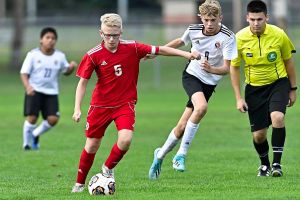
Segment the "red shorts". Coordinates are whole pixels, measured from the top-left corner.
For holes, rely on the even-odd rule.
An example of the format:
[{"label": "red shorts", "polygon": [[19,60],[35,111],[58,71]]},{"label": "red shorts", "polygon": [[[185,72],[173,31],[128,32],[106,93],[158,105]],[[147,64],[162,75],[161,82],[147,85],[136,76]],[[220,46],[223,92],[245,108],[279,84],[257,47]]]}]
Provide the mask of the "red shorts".
[{"label": "red shorts", "polygon": [[104,135],[106,129],[111,122],[114,121],[117,129],[118,131],[123,129],[134,130],[135,120],[135,104],[129,103],[128,103],[118,107],[110,108],[106,108],[94,106],[90,106],[88,113],[86,127],[86,137],[93,138],[102,138]]}]

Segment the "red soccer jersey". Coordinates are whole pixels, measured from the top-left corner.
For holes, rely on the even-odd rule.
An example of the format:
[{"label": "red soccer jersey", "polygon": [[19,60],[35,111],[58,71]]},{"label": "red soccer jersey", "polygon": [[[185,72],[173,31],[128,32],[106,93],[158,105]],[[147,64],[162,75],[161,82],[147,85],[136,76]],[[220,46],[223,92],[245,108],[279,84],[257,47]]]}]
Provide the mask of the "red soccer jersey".
[{"label": "red soccer jersey", "polygon": [[139,69],[139,61],[148,54],[157,54],[159,50],[158,47],[142,44],[135,41],[131,41],[121,40],[118,46],[117,51],[113,53],[109,51],[104,47],[104,43],[95,47],[87,52],[79,65],[76,75],[89,80],[94,70],[96,72],[98,80],[94,89],[90,105],[105,107],[113,107],[121,105],[128,102],[137,102],[137,84]]}]

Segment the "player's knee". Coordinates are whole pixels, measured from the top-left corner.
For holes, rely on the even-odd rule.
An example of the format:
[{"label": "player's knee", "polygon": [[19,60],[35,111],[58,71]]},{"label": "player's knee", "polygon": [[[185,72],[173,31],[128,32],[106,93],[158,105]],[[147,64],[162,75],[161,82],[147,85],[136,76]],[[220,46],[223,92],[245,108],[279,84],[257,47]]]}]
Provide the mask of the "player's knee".
[{"label": "player's knee", "polygon": [[127,149],[125,150],[129,149],[132,139],[130,138],[123,138],[118,141],[118,146],[122,149]]},{"label": "player's knee", "polygon": [[51,116],[47,118],[47,120],[49,124],[49,125],[54,126],[58,123],[59,118],[55,116],[56,117],[52,116],[54,117]]},{"label": "player's knee", "polygon": [[100,143],[101,139],[87,139],[86,143],[84,149],[85,147],[85,150],[89,153],[96,153],[100,145]]},{"label": "player's knee", "polygon": [[253,139],[255,142],[255,143],[259,144],[263,143],[266,139],[266,134],[262,132],[258,132],[253,134]]},{"label": "player's knee", "polygon": [[275,127],[283,127],[284,125],[284,113],[276,111],[274,112],[272,112],[271,115],[272,125]]},{"label": "player's knee", "polygon": [[206,114],[208,108],[206,103],[205,105],[200,105],[195,107],[193,112],[197,115],[197,116],[202,117]]},{"label": "player's knee", "polygon": [[35,116],[27,116],[26,119],[30,124],[36,124],[37,122],[37,117]]}]

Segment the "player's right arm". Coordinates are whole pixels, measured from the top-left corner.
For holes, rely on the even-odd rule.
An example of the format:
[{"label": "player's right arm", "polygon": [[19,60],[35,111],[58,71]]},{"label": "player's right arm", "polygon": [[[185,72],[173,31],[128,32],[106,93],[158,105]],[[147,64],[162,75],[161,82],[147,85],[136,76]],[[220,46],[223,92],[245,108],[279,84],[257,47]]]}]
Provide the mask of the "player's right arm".
[{"label": "player's right arm", "polygon": [[245,101],[242,97],[241,95],[240,84],[240,67],[238,66],[230,66],[230,73],[232,86],[235,94],[236,102],[237,109],[241,112],[245,113],[248,109],[248,107]]},{"label": "player's right arm", "polygon": [[75,100],[74,112],[72,118],[75,122],[79,122],[80,121],[81,113],[81,106],[83,98],[85,94],[87,85],[89,80],[88,79],[80,78],[76,89]]},{"label": "player's right arm", "polygon": [[23,73],[21,73],[20,77],[24,86],[25,90],[27,95],[32,96],[33,96],[35,92],[34,93],[34,88],[30,85],[29,80],[29,74]]},{"label": "player's right arm", "polygon": [[32,72],[33,62],[33,52],[31,51],[29,52],[28,52],[25,58],[20,71],[20,77],[24,87],[27,95],[33,96],[35,94],[34,89],[30,84],[29,81],[29,77],[31,70]]}]

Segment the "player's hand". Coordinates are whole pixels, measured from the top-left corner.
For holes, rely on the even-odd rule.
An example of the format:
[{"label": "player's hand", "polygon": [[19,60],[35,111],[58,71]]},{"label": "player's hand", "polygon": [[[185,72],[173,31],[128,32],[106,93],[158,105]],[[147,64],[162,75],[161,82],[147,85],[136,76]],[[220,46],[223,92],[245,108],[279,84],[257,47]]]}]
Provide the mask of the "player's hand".
[{"label": "player's hand", "polygon": [[30,85],[29,84],[26,88],[26,94],[30,96],[33,96],[35,93],[34,88]]},{"label": "player's hand", "polygon": [[70,66],[69,67],[73,69],[77,67],[77,63],[75,61],[71,61],[70,64]]},{"label": "player's hand", "polygon": [[74,113],[72,117],[72,118],[75,122],[79,122],[80,120],[81,115],[81,111],[79,109],[78,111],[74,111]]},{"label": "player's hand", "polygon": [[287,106],[290,107],[292,107],[294,104],[296,100],[297,95],[296,94],[296,90],[291,90],[289,93],[289,101]]},{"label": "player's hand", "polygon": [[212,72],[212,67],[206,59],[204,62],[199,61],[201,62],[200,65],[202,68],[204,70],[210,73]]},{"label": "player's hand", "polygon": [[239,99],[237,102],[237,108],[240,112],[244,113],[248,111],[248,106],[244,99]]},{"label": "player's hand", "polygon": [[201,58],[201,54],[199,52],[195,51],[190,53],[190,58],[188,59],[193,60],[195,59],[198,60]]},{"label": "player's hand", "polygon": [[142,59],[144,60],[153,59],[157,57],[157,55],[148,54]]}]

